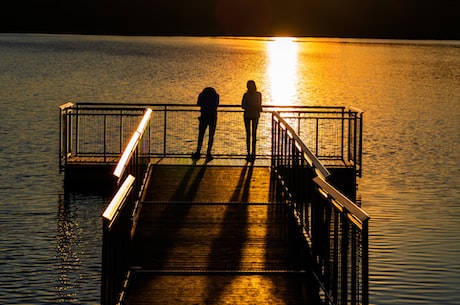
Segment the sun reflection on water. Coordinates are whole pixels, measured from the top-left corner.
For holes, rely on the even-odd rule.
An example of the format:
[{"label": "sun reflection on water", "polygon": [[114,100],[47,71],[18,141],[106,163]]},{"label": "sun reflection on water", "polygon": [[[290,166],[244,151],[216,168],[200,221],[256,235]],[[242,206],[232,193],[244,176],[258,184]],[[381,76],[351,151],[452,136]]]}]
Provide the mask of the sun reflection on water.
[{"label": "sun reflection on water", "polygon": [[268,62],[267,72],[270,86],[269,91],[267,94],[267,100],[270,104],[279,105],[289,105],[294,103],[294,99],[297,94],[298,72],[298,45],[294,38],[284,37],[277,37],[267,44]]}]

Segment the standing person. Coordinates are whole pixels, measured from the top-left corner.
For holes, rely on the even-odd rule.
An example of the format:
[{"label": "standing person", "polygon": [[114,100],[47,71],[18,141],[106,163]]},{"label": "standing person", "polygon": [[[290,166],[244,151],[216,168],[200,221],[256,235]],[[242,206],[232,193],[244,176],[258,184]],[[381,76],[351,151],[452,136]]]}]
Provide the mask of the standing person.
[{"label": "standing person", "polygon": [[216,127],[217,115],[217,109],[219,102],[219,96],[215,89],[211,87],[205,87],[198,97],[197,103],[200,107],[201,116],[199,118],[199,130],[197,147],[196,151],[192,155],[192,159],[197,160],[200,158],[201,154],[200,154],[205,132],[209,125],[208,135],[209,133],[208,146],[206,156],[206,161],[208,162],[214,159],[211,153],[214,137]]},{"label": "standing person", "polygon": [[[254,161],[256,154],[256,136],[258,124],[259,117],[262,110],[262,97],[261,93],[257,91],[256,82],[250,79],[247,83],[247,90],[244,94],[242,100],[242,107],[244,110],[244,121],[246,133],[247,161]],[[251,136],[252,138],[252,144],[251,141]]]}]

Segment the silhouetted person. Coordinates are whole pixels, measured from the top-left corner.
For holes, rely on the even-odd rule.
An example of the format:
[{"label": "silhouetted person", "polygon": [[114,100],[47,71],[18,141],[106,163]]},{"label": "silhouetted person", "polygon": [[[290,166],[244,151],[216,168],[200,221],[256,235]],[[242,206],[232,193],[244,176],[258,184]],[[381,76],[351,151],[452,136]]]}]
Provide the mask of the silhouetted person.
[{"label": "silhouetted person", "polygon": [[247,90],[244,94],[242,100],[242,107],[244,110],[244,121],[246,133],[247,161],[254,161],[256,154],[256,136],[258,124],[259,117],[262,110],[262,97],[261,93],[257,91],[256,83],[252,80],[247,81]]},{"label": "silhouetted person", "polygon": [[211,161],[213,158],[211,152],[216,125],[217,117],[217,109],[219,102],[219,96],[215,89],[211,87],[205,87],[198,97],[197,103],[200,107],[201,116],[199,118],[199,130],[197,147],[196,151],[192,155],[192,159],[197,160],[201,157],[201,150],[202,144],[204,137],[205,131],[209,125],[208,135],[209,134],[208,146],[206,156],[206,162]]}]

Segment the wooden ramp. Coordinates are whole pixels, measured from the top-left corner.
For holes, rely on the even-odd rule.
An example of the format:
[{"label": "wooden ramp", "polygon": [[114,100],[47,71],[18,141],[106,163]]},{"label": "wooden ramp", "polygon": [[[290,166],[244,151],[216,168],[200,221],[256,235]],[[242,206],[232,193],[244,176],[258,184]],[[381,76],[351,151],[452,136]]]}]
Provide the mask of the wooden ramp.
[{"label": "wooden ramp", "polygon": [[184,166],[164,165],[154,166],[134,239],[133,273],[126,299],[126,304],[320,304],[317,287],[305,262],[309,259],[291,223],[284,207],[273,202],[269,168],[253,166],[213,166],[208,164]]}]

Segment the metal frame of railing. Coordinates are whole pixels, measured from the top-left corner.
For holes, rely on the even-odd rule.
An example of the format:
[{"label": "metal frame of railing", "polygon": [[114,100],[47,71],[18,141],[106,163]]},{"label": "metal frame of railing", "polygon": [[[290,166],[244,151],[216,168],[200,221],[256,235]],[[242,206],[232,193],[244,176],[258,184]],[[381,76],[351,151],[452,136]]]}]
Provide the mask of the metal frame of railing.
[{"label": "metal frame of railing", "polygon": [[335,160],[341,161],[353,167],[358,177],[361,177],[362,157],[362,135],[363,111],[354,107],[347,109],[344,107],[323,107],[319,108],[314,108],[307,111],[300,109],[287,110],[281,109],[275,109],[280,115],[295,131],[305,145],[309,147],[316,157],[326,163]]},{"label": "metal frame of railing", "polygon": [[102,276],[101,281],[101,304],[116,304],[120,303],[124,296],[124,292],[130,277],[130,252],[131,242],[137,222],[139,209],[139,204],[147,176],[150,160],[149,154],[150,142],[150,122],[152,114],[152,109],[147,108],[137,128],[132,135],[122,154],[113,174],[118,180],[119,189],[107,207],[102,214],[103,222]]},{"label": "metal frame of railing", "polygon": [[314,273],[327,297],[334,304],[360,304],[365,305],[369,304],[369,281],[368,270],[369,256],[368,251],[369,215],[327,182],[320,177],[314,177],[314,190],[312,198],[311,215],[311,224],[309,236],[311,236],[311,250],[314,261]]},{"label": "metal frame of railing", "polygon": [[136,201],[133,186],[136,178],[129,174],[110,203],[102,214],[103,224],[102,258],[101,283],[101,304],[104,305],[118,304],[122,293],[126,287],[126,283],[130,276],[130,255],[132,223],[132,213]]},{"label": "metal frame of railing", "polygon": [[145,112],[137,128],[132,135],[122,154],[113,174],[118,178],[118,182],[125,179],[124,178],[128,173],[138,177],[142,176],[146,169],[150,161],[150,134],[151,130],[150,125],[150,121],[152,117],[152,108],[146,108]]},{"label": "metal frame of railing", "polygon": [[59,169],[61,173],[64,169],[66,163],[67,164],[70,152],[71,152],[72,134],[72,121],[70,118],[69,114],[71,110],[74,105],[72,102],[69,102],[64,104],[59,107],[60,111],[59,122]]},{"label": "metal frame of railing", "polygon": [[369,216],[360,208],[327,181],[330,174],[317,157],[304,143],[292,126],[277,112],[273,112],[272,127],[272,170],[279,183],[283,196],[277,196],[279,201],[289,206],[301,233],[309,247],[313,262],[312,268],[323,292],[324,301],[334,304],[368,304],[368,226]]},{"label": "metal frame of railing", "polygon": [[59,135],[59,168],[60,172],[64,171],[66,165],[71,158],[84,157],[86,162],[105,162],[119,157],[123,149],[130,137],[133,130],[144,110],[146,106],[108,104],[102,103],[77,103],[69,102],[60,106]]},{"label": "metal frame of railing", "polygon": [[[150,125],[150,157],[189,157],[196,147],[198,128],[199,107],[195,105],[161,104],[120,104],[98,103],[68,103],[61,106],[60,127],[60,171],[64,170],[69,158],[95,156],[106,158],[119,156],[145,107],[150,107],[154,113]],[[319,106],[264,106],[259,122],[257,148],[257,158],[271,158],[271,113],[276,110],[291,125],[302,140],[318,158],[327,164],[328,160],[343,162],[355,167],[356,174],[361,176],[362,144],[361,140],[362,124],[362,112],[354,109],[347,110],[343,107]],[[239,105],[220,105],[218,109],[218,118],[213,151],[213,156],[228,158],[242,158],[246,156],[245,135],[242,110]],[[203,147],[207,145],[206,138]]]}]

